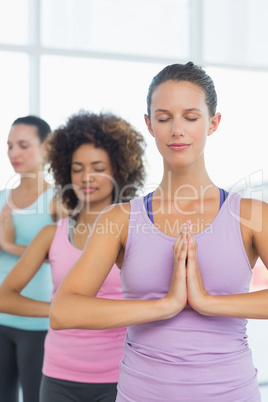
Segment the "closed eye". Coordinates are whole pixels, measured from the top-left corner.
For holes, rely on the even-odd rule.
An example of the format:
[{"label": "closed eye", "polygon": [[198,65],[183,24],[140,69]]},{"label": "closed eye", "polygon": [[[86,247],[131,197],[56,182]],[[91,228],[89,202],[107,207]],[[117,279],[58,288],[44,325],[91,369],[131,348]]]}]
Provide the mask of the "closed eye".
[{"label": "closed eye", "polygon": [[158,119],[158,122],[162,123],[160,122],[166,122],[170,120],[170,118],[165,118],[167,119]]},{"label": "closed eye", "polygon": [[198,118],[186,118],[188,117],[184,118],[188,121],[194,122],[198,120]]}]

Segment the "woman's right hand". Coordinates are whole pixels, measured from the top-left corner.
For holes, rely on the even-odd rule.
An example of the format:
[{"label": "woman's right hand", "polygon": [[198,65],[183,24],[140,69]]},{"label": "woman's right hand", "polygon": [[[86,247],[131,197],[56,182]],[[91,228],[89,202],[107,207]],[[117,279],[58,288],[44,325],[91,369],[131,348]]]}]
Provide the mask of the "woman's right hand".
[{"label": "woman's right hand", "polygon": [[174,260],[174,264],[173,271],[170,284],[170,288],[165,298],[168,300],[171,311],[171,316],[175,316],[181,311],[183,310],[186,305],[187,301],[186,271],[187,251],[187,227],[185,223],[173,247]]}]

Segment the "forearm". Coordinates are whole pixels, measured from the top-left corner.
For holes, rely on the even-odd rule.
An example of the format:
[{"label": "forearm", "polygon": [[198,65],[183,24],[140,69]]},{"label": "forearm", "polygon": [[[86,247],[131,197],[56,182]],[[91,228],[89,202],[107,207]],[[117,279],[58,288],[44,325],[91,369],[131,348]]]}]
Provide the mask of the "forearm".
[{"label": "forearm", "polygon": [[205,296],[200,308],[198,308],[198,313],[209,316],[219,316],[234,317],[252,319],[268,319],[268,290],[262,290],[260,291],[252,292],[243,294],[227,295],[215,295],[217,296],[209,295]]},{"label": "forearm", "polygon": [[50,325],[55,330],[72,328],[85,329],[105,329],[121,327],[159,320],[166,319],[172,316],[168,303],[165,299],[147,300],[115,300],[91,297],[80,295],[61,295],[60,297],[56,294],[53,300],[50,311]]},{"label": "forearm", "polygon": [[10,292],[0,291],[0,310],[2,313],[11,314],[22,316],[37,317],[49,317],[50,302],[39,301],[25,297],[20,294],[16,292]]},{"label": "forearm", "polygon": [[14,243],[6,243],[2,245],[2,249],[6,252],[13,255],[20,256],[23,254],[27,247],[27,246],[18,245]]}]

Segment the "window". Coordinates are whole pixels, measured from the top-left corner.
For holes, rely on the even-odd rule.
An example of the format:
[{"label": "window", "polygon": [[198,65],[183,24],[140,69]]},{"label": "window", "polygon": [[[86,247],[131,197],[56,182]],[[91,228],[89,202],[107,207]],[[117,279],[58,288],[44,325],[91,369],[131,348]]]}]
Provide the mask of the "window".
[{"label": "window", "polygon": [[0,187],[1,189],[10,184],[10,178],[14,176],[14,172],[8,160],[7,153],[7,138],[10,127],[12,123],[18,116],[22,116],[29,113],[29,82],[28,78],[29,74],[29,59],[27,54],[7,52],[0,52],[0,64],[1,68],[0,81],[0,86],[1,90],[0,95],[1,123],[0,148],[1,150],[1,164]]},{"label": "window", "polygon": [[[42,45],[49,47],[55,47],[67,49],[86,50],[111,54],[138,55],[139,57],[150,56],[165,58],[178,56],[183,59],[187,59],[190,52],[189,33],[189,22],[190,2],[186,0],[153,0],[144,0],[140,3],[134,0],[42,0]],[[158,29],[165,26],[165,29]]]}]

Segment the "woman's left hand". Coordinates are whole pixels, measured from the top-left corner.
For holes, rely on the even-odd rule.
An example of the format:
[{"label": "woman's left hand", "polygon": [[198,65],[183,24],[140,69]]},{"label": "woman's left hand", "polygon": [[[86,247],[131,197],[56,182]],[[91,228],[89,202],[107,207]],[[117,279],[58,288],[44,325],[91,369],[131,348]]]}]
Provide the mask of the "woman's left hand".
[{"label": "woman's left hand", "polygon": [[210,296],[206,290],[204,286],[203,281],[198,262],[197,253],[197,244],[194,236],[191,230],[191,226],[189,223],[187,226],[187,251],[188,249],[187,260],[186,272],[187,278],[187,292],[188,302],[192,308],[201,314],[205,314],[207,302]]},{"label": "woman's left hand", "polygon": [[15,242],[15,230],[13,222],[12,214],[11,210],[7,204],[3,207],[3,208],[0,215],[0,245],[1,249],[5,251],[8,246],[8,245],[16,243]]}]

